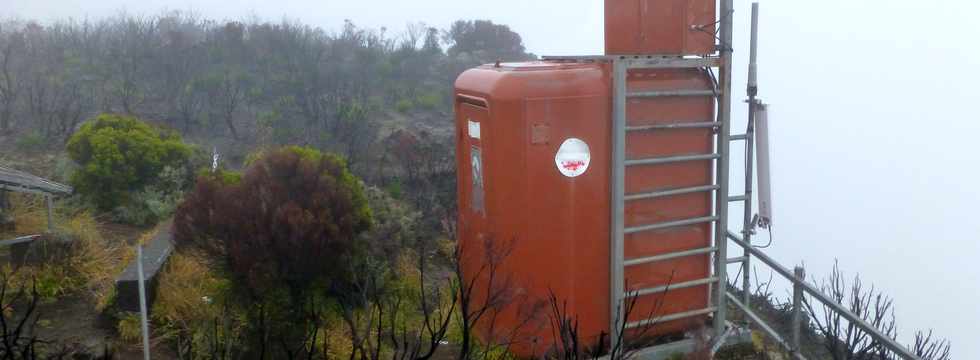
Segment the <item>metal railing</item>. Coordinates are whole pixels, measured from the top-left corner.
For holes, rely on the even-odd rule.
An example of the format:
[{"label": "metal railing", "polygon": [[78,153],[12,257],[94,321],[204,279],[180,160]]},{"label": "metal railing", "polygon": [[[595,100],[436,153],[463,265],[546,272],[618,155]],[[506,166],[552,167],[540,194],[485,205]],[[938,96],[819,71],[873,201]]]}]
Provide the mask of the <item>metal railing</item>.
[{"label": "metal railing", "polygon": [[[803,360],[807,359],[801,354],[800,339],[801,328],[803,317],[803,296],[807,295],[821,303],[825,308],[846,319],[855,327],[869,335],[876,342],[906,360],[921,360],[918,356],[892,338],[884,334],[880,330],[829,297],[811,284],[806,282],[804,269],[800,266],[791,271],[731,232],[727,232],[727,237],[733,242],[744,249],[750,256],[754,257],[766,265],[776,273],[793,283],[793,300],[792,304],[791,337],[788,341],[781,336],[745,303],[739,299],[737,295],[729,291],[726,295],[729,301],[743,312],[754,323],[776,342],[790,352],[794,358]],[[743,292],[748,293],[749,289],[743,287]]]}]

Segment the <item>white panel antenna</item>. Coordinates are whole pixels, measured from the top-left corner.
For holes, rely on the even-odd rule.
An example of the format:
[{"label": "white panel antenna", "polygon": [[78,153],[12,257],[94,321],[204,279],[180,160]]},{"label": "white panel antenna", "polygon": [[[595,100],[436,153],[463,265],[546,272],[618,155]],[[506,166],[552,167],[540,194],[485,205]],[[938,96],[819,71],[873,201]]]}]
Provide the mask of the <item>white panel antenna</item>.
[{"label": "white panel antenna", "polygon": [[771,186],[770,169],[770,136],[768,120],[768,104],[764,104],[760,102],[755,107],[756,112],[755,116],[757,155],[758,199],[759,204],[758,225],[762,228],[769,228],[772,223],[773,216]]}]

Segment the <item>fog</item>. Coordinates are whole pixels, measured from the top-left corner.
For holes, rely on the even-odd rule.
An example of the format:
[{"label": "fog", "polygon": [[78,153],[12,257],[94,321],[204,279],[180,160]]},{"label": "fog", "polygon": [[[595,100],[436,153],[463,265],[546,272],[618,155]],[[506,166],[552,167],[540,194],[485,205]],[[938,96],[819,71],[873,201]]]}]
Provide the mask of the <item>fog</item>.
[{"label": "fog", "polygon": [[[970,1],[829,0],[817,2],[785,1],[761,2],[760,97],[772,105],[775,238],[769,253],[787,266],[804,263],[810,275],[826,275],[837,258],[846,274],[860,273],[864,280],[894,297],[901,341],[908,343],[915,329],[931,329],[952,340],[954,359],[980,359],[980,345],[975,341],[980,312],[977,305],[980,271],[975,262],[980,253],[980,223],[975,216],[980,197],[975,146],[980,129],[980,117],[975,113],[980,53],[976,46],[975,18],[980,6]],[[523,37],[528,50],[537,54],[597,54],[602,52],[602,2],[598,0],[398,1],[323,1],[301,0],[278,1],[156,0],[151,1],[1,0],[0,16],[44,20],[109,16],[124,11],[133,14],[155,14],[165,9],[190,10],[208,18],[239,19],[254,15],[268,19],[285,17],[329,29],[338,29],[345,18],[363,27],[387,27],[397,33],[407,23],[421,21],[437,27],[447,27],[452,20],[482,18],[509,25]],[[744,128],[745,107],[740,100],[744,93],[749,1],[736,1],[735,129]],[[734,184],[741,184],[738,161],[732,171]],[[732,207],[732,215],[742,214],[739,208]]]}]

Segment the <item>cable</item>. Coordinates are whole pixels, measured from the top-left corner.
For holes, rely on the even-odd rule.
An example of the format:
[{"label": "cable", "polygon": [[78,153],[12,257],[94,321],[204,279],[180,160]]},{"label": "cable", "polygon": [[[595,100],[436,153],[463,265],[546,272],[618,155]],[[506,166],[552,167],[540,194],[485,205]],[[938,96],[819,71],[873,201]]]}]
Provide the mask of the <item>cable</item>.
[{"label": "cable", "polygon": [[[738,271],[733,279],[737,280],[738,279],[740,278],[741,272],[744,266],[744,262],[741,262],[740,266],[738,267]],[[733,283],[732,286],[738,288]],[[726,265],[727,267],[727,264]]]},{"label": "cable", "polygon": [[722,26],[715,26],[715,30],[711,33],[703,28],[714,25],[718,25],[733,15],[735,9],[730,9],[725,16],[718,20],[712,23],[708,24],[694,26],[690,27],[694,30],[702,32],[710,35],[719,42],[719,45],[723,45],[720,47],[727,50],[731,48],[730,44],[725,44],[723,40],[718,35]]},{"label": "cable", "polygon": [[769,240],[767,244],[766,245],[758,246],[753,246],[753,247],[758,249],[762,249],[770,247],[773,243],[773,241],[772,224],[769,224],[767,228],[769,235]]}]

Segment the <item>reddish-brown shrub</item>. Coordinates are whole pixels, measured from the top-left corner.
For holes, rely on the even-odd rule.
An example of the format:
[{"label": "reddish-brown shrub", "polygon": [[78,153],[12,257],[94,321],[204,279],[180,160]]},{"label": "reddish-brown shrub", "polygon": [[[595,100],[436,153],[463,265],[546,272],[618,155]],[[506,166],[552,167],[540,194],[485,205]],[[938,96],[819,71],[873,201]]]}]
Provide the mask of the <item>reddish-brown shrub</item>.
[{"label": "reddish-brown shrub", "polygon": [[370,227],[371,215],[360,181],[349,172],[344,161],[337,156],[299,147],[288,147],[263,153],[248,165],[243,175],[220,171],[200,176],[194,189],[178,208],[174,219],[175,239],[179,247],[192,247],[224,261],[234,278],[253,296],[261,296],[267,291],[287,287],[295,301],[304,289],[316,284],[325,284],[333,280],[343,280],[347,261],[342,261],[354,252],[358,234]]}]

